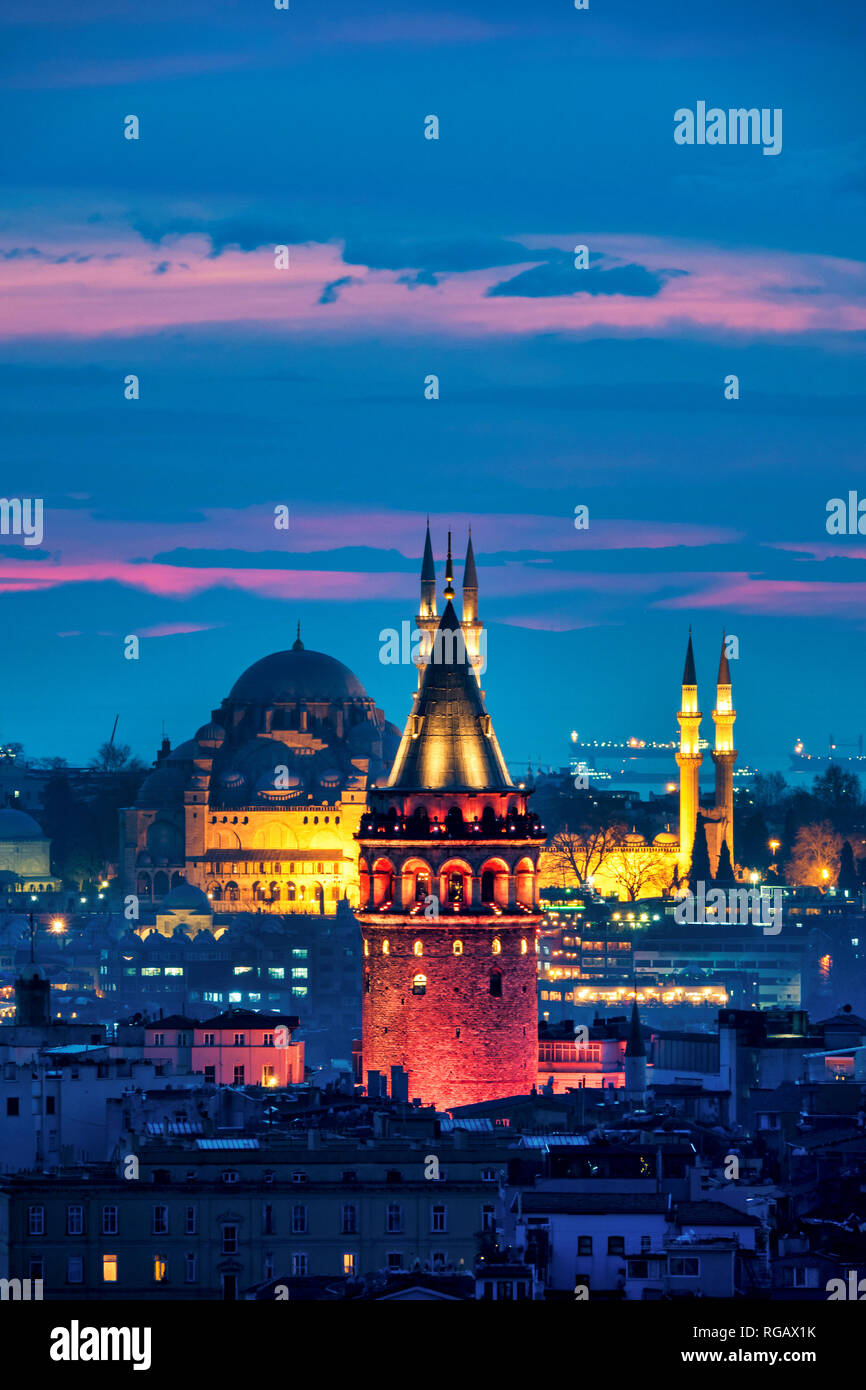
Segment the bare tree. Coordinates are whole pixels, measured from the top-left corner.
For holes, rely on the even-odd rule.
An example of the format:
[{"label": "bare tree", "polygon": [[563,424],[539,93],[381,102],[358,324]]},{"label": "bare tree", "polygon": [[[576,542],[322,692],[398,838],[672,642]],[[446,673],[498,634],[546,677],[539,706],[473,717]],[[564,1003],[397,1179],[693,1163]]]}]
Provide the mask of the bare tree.
[{"label": "bare tree", "polygon": [[567,827],[553,836],[547,850],[551,867],[559,876],[564,887],[569,885],[570,880],[576,880],[580,886],[585,886],[588,881],[608,859],[621,843],[626,833],[626,827],[617,821],[607,825],[593,826],[583,826],[576,832],[569,831]]},{"label": "bare tree", "polygon": [[836,883],[840,866],[843,840],[828,820],[803,826],[798,830],[794,843],[791,857],[785,867],[787,880],[793,884],[823,887]]},{"label": "bare tree", "polygon": [[676,864],[659,857],[658,852],[650,849],[638,850],[624,850],[608,859],[606,870],[614,884],[626,894],[629,901],[636,901],[647,889],[659,896],[669,891],[674,881]]}]

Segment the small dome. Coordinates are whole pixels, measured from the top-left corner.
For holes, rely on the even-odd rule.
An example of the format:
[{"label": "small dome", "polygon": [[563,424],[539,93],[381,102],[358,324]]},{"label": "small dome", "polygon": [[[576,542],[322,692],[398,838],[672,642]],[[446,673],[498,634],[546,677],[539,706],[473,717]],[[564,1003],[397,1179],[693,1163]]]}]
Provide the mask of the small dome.
[{"label": "small dome", "polygon": [[162,765],[148,775],[140,787],[136,804],[140,807],[157,807],[172,803],[182,803],[187,777],[186,769],[178,767],[169,767]]},{"label": "small dome", "polygon": [[624,838],[624,843],[627,845],[635,846],[647,844],[646,843],[644,836],[633,832],[628,834]]},{"label": "small dome", "polygon": [[679,844],[678,836],[670,832],[661,832],[654,837],[653,844],[660,845]]},{"label": "small dome", "polygon": [[274,653],[256,662],[241,675],[232,688],[229,698],[234,701],[275,704],[306,700],[334,700],[368,699],[364,686],[344,664],[326,654],[297,648]]},{"label": "small dome", "polygon": [[161,767],[169,764],[189,762],[201,754],[196,739],[191,739],[185,741],[169,752]]},{"label": "small dome", "polygon": [[195,737],[199,743],[221,743],[225,738],[225,730],[218,724],[214,722],[209,722],[198,730]]},{"label": "small dome", "polygon": [[163,898],[159,909],[160,913],[170,910],[183,910],[211,914],[212,910],[211,904],[205,893],[197,887],[184,881],[177,885]]},{"label": "small dome", "polygon": [[41,840],[45,839],[44,833],[35,819],[27,813],[10,808],[0,810],[0,841]]}]

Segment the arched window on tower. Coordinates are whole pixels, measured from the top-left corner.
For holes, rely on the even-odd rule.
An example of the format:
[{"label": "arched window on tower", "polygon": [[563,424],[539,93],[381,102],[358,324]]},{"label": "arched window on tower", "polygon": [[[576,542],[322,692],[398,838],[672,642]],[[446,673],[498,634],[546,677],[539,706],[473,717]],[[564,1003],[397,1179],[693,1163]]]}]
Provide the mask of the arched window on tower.
[{"label": "arched window on tower", "polygon": [[412,993],[417,996],[421,996],[426,994],[427,983],[427,979],[426,975],[418,973],[413,978]]},{"label": "arched window on tower", "polygon": [[489,975],[489,992],[492,997],[498,998],[502,998],[502,975],[501,971],[497,969],[492,969]]},{"label": "arched window on tower", "polygon": [[381,952],[384,956],[390,954],[390,943],[389,939],[385,939],[382,941]]},{"label": "arched window on tower", "polygon": [[449,874],[448,879],[448,902],[461,904],[464,900],[464,875],[458,871],[454,871]]},{"label": "arched window on tower", "polygon": [[288,885],[287,892],[288,901],[293,903],[296,899],[296,885],[291,881]]},{"label": "arched window on tower", "polygon": [[370,955],[370,949],[369,940],[365,938],[363,942],[363,953],[366,958]]},{"label": "arched window on tower", "polygon": [[416,940],[413,944],[413,952],[416,957],[419,957],[423,955],[423,944],[421,940]]},{"label": "arched window on tower", "polygon": [[364,975],[364,993],[371,993],[371,974],[369,970],[365,970]]},{"label": "arched window on tower", "polygon": [[453,941],[452,951],[455,956],[459,956],[463,954],[463,943],[460,939]]},{"label": "arched window on tower", "polygon": [[415,885],[415,902],[425,902],[430,892],[430,874],[425,870],[419,870],[416,876]]},{"label": "arched window on tower", "polygon": [[526,938],[522,938],[520,948],[522,954],[527,954],[528,950],[528,943]]},{"label": "arched window on tower", "polygon": [[492,942],[492,953],[496,955],[501,954],[501,942],[499,938],[495,937]]}]

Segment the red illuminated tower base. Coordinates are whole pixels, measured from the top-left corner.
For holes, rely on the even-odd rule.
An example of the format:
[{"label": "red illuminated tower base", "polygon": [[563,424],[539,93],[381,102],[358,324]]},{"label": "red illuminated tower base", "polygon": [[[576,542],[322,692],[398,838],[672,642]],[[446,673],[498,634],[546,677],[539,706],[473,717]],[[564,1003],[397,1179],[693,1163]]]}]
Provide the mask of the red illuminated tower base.
[{"label": "red illuminated tower base", "polygon": [[[389,1076],[392,1065],[408,1072],[409,1098],[445,1108],[531,1091],[538,1075],[535,871],[546,832],[527,808],[527,793],[513,785],[496,739],[471,657],[478,650],[479,628],[475,605],[475,570],[470,541],[464,588],[464,622],[459,623],[451,603],[450,545],[445,608],[387,787],[372,793],[370,810],[359,829],[364,982],[363,1007],[363,1067]],[[428,535],[420,618],[432,629],[436,602]]]}]

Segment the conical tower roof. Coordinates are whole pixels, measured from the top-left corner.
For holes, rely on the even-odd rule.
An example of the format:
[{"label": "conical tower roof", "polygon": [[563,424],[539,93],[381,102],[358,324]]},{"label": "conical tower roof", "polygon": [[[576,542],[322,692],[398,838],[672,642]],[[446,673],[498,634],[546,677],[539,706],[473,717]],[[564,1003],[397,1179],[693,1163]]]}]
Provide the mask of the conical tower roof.
[{"label": "conical tower roof", "polygon": [[725,635],[723,632],[722,644],[717,684],[729,686],[731,683],[730,671],[726,651],[726,640]]},{"label": "conical tower roof", "polygon": [[690,629],[682,683],[685,686],[696,686],[697,684],[691,629]]},{"label": "conical tower roof", "polygon": [[436,580],[435,567],[430,532],[429,517],[427,523],[422,565],[421,578],[422,583],[432,582],[435,587]]},{"label": "conical tower roof", "polygon": [[387,787],[408,790],[506,790],[514,787],[495,736],[475,674],[465,651],[460,623],[449,598],[443,613],[432,650],[389,779]]},{"label": "conical tower roof", "polygon": [[646,1057],[646,1049],[641,1030],[637,1003],[636,998],[633,1003],[629,1032],[625,1053],[625,1057]]},{"label": "conical tower roof", "polygon": [[464,590],[473,590],[477,591],[478,585],[474,554],[470,529],[466,554],[464,570],[463,587]]}]

